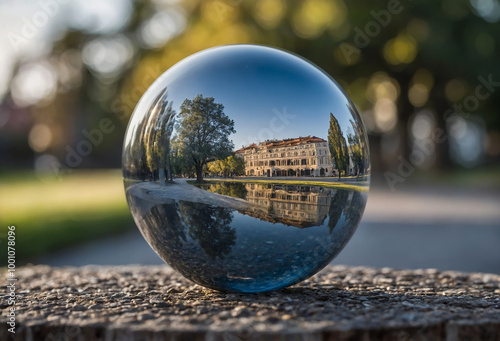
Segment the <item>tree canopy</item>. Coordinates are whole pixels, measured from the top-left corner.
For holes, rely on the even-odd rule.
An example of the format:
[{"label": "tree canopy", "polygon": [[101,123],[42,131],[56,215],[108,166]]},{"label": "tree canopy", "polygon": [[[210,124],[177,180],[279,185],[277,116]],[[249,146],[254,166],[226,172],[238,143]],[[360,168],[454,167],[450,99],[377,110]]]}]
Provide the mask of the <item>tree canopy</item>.
[{"label": "tree canopy", "polygon": [[223,160],[218,160],[207,163],[207,168],[208,172],[215,176],[222,175],[226,177],[228,176],[235,175],[237,176],[245,174],[245,163],[243,158],[233,155],[232,155]]},{"label": "tree canopy", "polygon": [[328,141],[330,152],[330,154],[335,165],[334,166],[338,171],[339,180],[341,177],[342,172],[346,173],[348,169],[349,165],[349,152],[347,146],[346,140],[343,134],[339,124],[336,118],[330,112],[330,124],[328,132]]},{"label": "tree canopy", "polygon": [[229,138],[230,135],[236,132],[234,128],[234,121],[229,118],[224,112],[224,107],[221,103],[216,103],[212,97],[204,97],[200,94],[191,100],[186,98],[181,106],[179,116],[179,122],[177,126],[177,136],[178,152],[186,163],[194,166],[198,183],[203,181],[203,166],[212,161],[226,158],[230,155],[234,147],[233,143]]}]

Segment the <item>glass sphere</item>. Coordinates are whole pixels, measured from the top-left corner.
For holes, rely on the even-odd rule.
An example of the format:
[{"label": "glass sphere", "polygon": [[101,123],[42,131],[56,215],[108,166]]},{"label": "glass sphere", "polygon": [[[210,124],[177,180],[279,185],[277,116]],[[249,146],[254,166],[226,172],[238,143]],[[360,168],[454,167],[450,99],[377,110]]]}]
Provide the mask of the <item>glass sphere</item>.
[{"label": "glass sphere", "polygon": [[295,55],[278,49],[252,45],[232,45],[213,48],[195,54],[179,62],[159,77],[144,94],[135,108],[126,133],[123,151],[123,171],[127,200],[136,223],[145,239],[163,260],[187,278],[201,285],[218,290],[238,292],[260,292],[274,290],[295,284],[313,275],[331,262],[351,238],[361,218],[366,202],[370,173],[368,142],[362,122],[354,106],[340,87],[330,76],[313,64]]}]

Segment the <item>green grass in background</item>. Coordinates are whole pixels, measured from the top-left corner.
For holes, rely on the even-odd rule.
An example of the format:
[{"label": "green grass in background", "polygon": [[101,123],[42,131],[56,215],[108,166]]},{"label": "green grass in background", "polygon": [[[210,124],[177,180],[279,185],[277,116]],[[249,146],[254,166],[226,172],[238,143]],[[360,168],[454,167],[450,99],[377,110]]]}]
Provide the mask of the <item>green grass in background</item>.
[{"label": "green grass in background", "polygon": [[[216,179],[204,178],[204,181],[209,182],[236,182],[251,183],[267,185],[268,184],[282,184],[287,185],[310,186],[319,186],[337,189],[346,189],[358,191],[363,192],[367,192],[369,188],[366,186],[355,185],[346,183],[338,182],[314,181],[288,180],[276,180],[271,178],[268,180],[257,180],[245,178],[245,179],[232,178],[230,179]],[[193,180],[187,182],[196,186],[196,182]]]},{"label": "green grass in background", "polygon": [[408,185],[419,186],[435,186],[452,187],[455,189],[461,189],[465,190],[473,188],[481,190],[496,191],[500,190],[500,167],[496,165],[486,165],[469,169],[465,168],[456,168],[446,171],[432,171],[415,170],[415,173],[408,177]]},{"label": "green grass in background", "polygon": [[[6,241],[7,226],[16,225],[16,260],[21,263],[53,251],[90,240],[99,238],[128,230],[134,227],[133,219],[127,207],[120,170],[102,170],[100,171],[76,171],[61,179],[50,178],[44,179],[38,179],[31,173],[25,172],[0,176],[0,240],[1,250],[6,249]],[[7,256],[0,258],[0,265],[5,266]]]}]

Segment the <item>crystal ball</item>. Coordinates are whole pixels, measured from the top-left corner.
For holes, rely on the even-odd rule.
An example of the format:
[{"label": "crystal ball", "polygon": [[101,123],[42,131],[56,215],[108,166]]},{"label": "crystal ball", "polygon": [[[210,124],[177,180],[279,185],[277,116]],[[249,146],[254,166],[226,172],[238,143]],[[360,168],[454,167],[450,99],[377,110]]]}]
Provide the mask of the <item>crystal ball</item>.
[{"label": "crystal ball", "polygon": [[227,292],[265,292],[292,285],[310,277],[329,264],[344,247],[356,230],[365,207],[370,177],[370,166],[367,136],[358,112],[339,85],[326,73],[310,62],[294,54],[273,48],[253,45],[231,45],[208,49],[184,59],[166,71],[147,89],[134,110],[126,132],[122,157],[124,182],[128,204],[136,224],[149,244],[162,259],[185,277],[202,286]]}]

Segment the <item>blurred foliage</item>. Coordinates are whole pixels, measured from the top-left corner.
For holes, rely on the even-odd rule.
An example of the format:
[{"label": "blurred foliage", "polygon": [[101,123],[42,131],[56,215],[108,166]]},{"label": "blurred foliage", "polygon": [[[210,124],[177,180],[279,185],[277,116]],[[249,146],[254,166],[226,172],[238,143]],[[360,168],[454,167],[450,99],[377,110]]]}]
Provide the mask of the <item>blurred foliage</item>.
[{"label": "blurred foliage", "polygon": [[[467,127],[479,127],[478,145],[473,148],[481,152],[476,163],[461,163],[471,166],[483,161],[494,163],[500,158],[500,117],[497,112],[500,96],[495,96],[496,84],[489,89],[484,88],[480,99],[476,89],[482,83],[479,77],[500,81],[500,65],[498,61],[500,41],[497,0],[438,0],[373,2],[366,0],[305,0],[226,0],[132,1],[131,17],[115,32],[100,33],[90,30],[70,28],[55,41],[51,52],[46,61],[59,71],[57,96],[30,106],[36,125],[48,125],[54,137],[48,147],[31,136],[30,144],[35,155],[54,154],[60,162],[51,164],[50,169],[71,167],[65,160],[68,155],[67,145],[73,146],[86,137],[79,129],[97,127],[102,117],[112,117],[117,128],[115,133],[105,137],[107,142],[98,145],[90,157],[83,160],[80,166],[117,165],[124,127],[137,101],[150,84],[164,71],[185,57],[204,49],[223,44],[250,43],[269,45],[292,51],[314,62],[337,80],[353,100],[361,114],[369,133],[372,152],[373,170],[380,171],[391,167],[399,154],[408,157],[423,140],[432,138],[438,127],[445,135],[446,143],[433,143],[431,154],[421,167],[445,169],[451,166],[465,139],[460,140]],[[457,105],[465,106],[464,113],[452,114],[460,110]],[[23,70],[22,61],[17,69]]]}]

